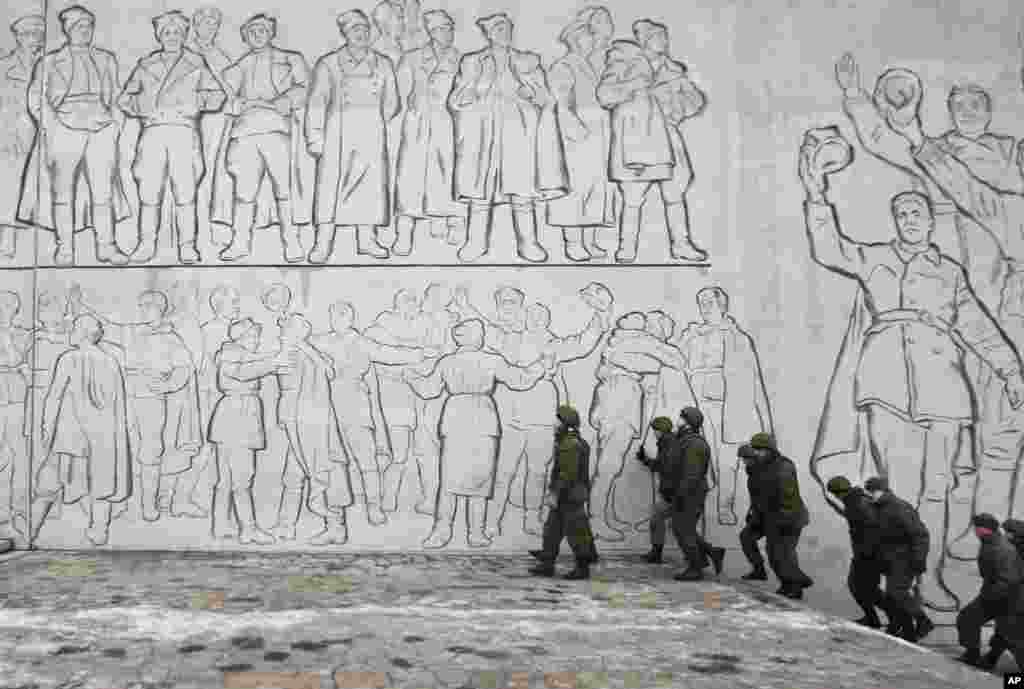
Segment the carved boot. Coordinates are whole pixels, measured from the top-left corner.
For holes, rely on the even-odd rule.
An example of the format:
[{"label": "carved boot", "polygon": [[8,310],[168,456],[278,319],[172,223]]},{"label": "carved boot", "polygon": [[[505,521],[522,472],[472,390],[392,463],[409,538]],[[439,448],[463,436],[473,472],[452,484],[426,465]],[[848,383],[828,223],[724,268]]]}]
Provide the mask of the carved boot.
[{"label": "carved boot", "polygon": [[72,206],[68,204],[55,204],[53,208],[54,221],[56,232],[55,242],[56,246],[53,259],[56,266],[72,266],[75,262],[73,245],[74,237],[74,214]]},{"label": "carved boot", "polygon": [[252,254],[253,226],[255,221],[256,207],[255,203],[246,203],[236,202],[233,233],[231,243],[219,253],[221,260],[231,262],[243,260]]},{"label": "carved boot", "polygon": [[591,260],[593,258],[585,246],[583,239],[583,230],[575,228],[563,228],[562,232],[566,258],[574,262],[583,262]]},{"label": "carved boot", "polygon": [[108,203],[93,206],[93,221],[96,241],[95,248],[97,261],[117,266],[122,266],[129,264],[129,259],[118,247],[115,240],[115,223],[112,208]]},{"label": "carved boot", "polygon": [[320,265],[325,264],[330,260],[333,251],[337,228],[332,222],[319,224],[316,229],[314,246],[310,252],[307,260],[311,263]]},{"label": "carved boot", "polygon": [[391,250],[392,254],[398,256],[408,256],[412,254],[414,231],[416,222],[414,218],[406,216],[402,216],[397,219],[396,238]]},{"label": "carved boot", "polygon": [[632,263],[636,261],[637,256],[640,231],[641,211],[639,207],[633,207],[623,206],[620,216],[619,239],[619,247],[615,254],[615,260],[619,263]]},{"label": "carved boot", "polygon": [[370,225],[361,225],[356,228],[357,253],[361,255],[367,255],[377,259],[387,259],[390,255],[388,249],[380,245],[376,236],[375,227]]},{"label": "carved boot", "polygon": [[[138,244],[131,256],[131,261],[135,263],[145,263],[151,261],[157,253],[157,235],[159,227],[161,209],[159,205],[142,205],[139,211],[139,220],[138,224],[139,232]],[[99,241],[99,235],[96,240]]]},{"label": "carved boot", "polygon": [[691,239],[687,204],[684,202],[665,205],[665,212],[666,220],[670,241],[670,253],[673,259],[695,262],[707,261],[708,256],[707,252],[695,245]]},{"label": "carved boot", "polygon": [[277,205],[284,259],[288,263],[298,263],[305,259],[305,252],[302,246],[298,229],[293,221],[291,204],[289,200],[278,200]]},{"label": "carved boot", "polygon": [[178,233],[178,252],[180,262],[187,265],[198,263],[201,259],[197,246],[198,228],[197,208],[193,203],[176,207],[175,217]]},{"label": "carved boot", "polygon": [[470,213],[466,240],[458,252],[458,258],[464,262],[473,262],[483,257],[488,251],[490,247],[491,237],[492,208],[490,204],[480,203],[473,203],[470,207]]},{"label": "carved boot", "polygon": [[517,242],[517,255],[524,260],[535,263],[542,263],[548,261],[548,253],[538,241],[535,207],[533,203],[522,205],[513,204],[513,224]]}]

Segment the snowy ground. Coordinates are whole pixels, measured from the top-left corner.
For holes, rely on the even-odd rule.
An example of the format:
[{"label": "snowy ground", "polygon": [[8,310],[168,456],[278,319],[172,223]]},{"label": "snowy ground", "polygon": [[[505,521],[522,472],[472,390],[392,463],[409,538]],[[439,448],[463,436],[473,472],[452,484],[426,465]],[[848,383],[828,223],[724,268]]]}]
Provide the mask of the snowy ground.
[{"label": "snowy ground", "polygon": [[34,552],[0,555],[0,689],[155,689],[397,687],[411,688],[650,687],[820,689],[985,689],[1002,686],[1002,679],[961,666],[945,655],[911,645],[770,594],[775,584],[755,586],[733,581],[682,583],[672,580],[673,567],[652,567],[609,556],[589,583],[527,577],[529,558],[444,555],[246,555]]}]

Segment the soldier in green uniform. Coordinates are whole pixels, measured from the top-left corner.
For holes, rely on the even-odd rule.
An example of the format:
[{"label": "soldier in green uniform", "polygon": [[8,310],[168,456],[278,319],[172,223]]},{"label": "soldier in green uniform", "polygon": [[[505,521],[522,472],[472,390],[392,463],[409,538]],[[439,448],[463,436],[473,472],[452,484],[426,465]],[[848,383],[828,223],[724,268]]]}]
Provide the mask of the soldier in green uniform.
[{"label": "soldier in green uniform", "polygon": [[553,576],[555,571],[554,565],[562,539],[568,540],[576,559],[576,567],[564,578],[573,580],[589,578],[589,566],[596,558],[587,510],[590,488],[589,445],[579,434],[579,415],[572,406],[564,405],[558,407],[556,416],[559,422],[555,437],[555,460],[552,468],[546,505],[549,510],[543,531],[543,545],[541,553],[532,553],[542,562],[530,570],[531,574],[542,576]]}]

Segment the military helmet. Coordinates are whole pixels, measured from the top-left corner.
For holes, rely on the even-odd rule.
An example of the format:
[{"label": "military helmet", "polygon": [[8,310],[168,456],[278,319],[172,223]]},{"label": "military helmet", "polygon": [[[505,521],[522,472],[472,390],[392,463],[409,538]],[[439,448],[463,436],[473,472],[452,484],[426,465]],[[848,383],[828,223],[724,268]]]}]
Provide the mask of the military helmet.
[{"label": "military helmet", "polygon": [[842,476],[836,476],[829,480],[827,484],[827,489],[830,494],[837,494],[846,493],[850,491],[851,485],[848,479]]},{"label": "military helmet", "polygon": [[570,405],[562,405],[558,407],[556,414],[557,418],[569,427],[577,428],[580,424],[580,418],[578,413],[575,408]]},{"label": "military helmet", "polygon": [[681,410],[680,414],[681,418],[687,422],[692,427],[699,430],[703,425],[704,417],[701,411],[694,407],[686,407]]},{"label": "military helmet", "polygon": [[888,491],[889,487],[888,480],[884,477],[875,476],[868,479],[864,485],[865,490],[869,492],[874,491]]},{"label": "military helmet", "polygon": [[752,448],[757,449],[762,449],[775,450],[776,448],[775,438],[770,434],[765,432],[761,432],[753,435],[749,443]]},{"label": "military helmet", "polygon": [[664,433],[670,433],[672,430],[672,420],[664,416],[658,416],[651,422],[650,426],[653,430]]}]

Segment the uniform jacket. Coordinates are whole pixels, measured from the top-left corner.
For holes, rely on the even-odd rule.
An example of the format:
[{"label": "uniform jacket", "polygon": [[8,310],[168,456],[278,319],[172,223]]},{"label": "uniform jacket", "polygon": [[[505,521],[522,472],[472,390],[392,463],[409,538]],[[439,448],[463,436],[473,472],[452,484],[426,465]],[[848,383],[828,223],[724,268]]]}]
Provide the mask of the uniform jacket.
[{"label": "uniform jacket", "polygon": [[[310,224],[312,216],[315,162],[306,149],[303,133],[309,76],[308,67],[301,53],[274,47],[270,49],[272,53],[272,80],[275,90],[282,95],[287,94],[292,106],[290,143],[291,161],[290,199],[292,203],[292,219],[295,224]],[[229,226],[233,224],[234,202],[234,185],[226,165],[226,152],[234,134],[233,128],[238,116],[232,115],[231,99],[242,89],[247,71],[257,68],[258,56],[250,51],[219,75],[223,84],[231,91],[225,113],[232,116],[224,130],[219,145],[213,177],[213,198],[211,202],[211,222]],[[280,223],[269,179],[265,178],[257,202],[256,228],[263,228]]]},{"label": "uniform jacket", "polygon": [[929,549],[930,536],[917,511],[911,504],[890,493],[885,493],[877,502],[879,525],[880,555],[882,559],[888,562],[907,560],[911,563],[925,563]]},{"label": "uniform jacket", "polygon": [[132,494],[132,457],[129,440],[125,379],[117,348],[102,344],[97,346],[75,347],[62,354],[56,363],[52,381],[43,405],[43,415],[51,444],[44,451],[80,458],[89,477],[88,491],[93,498],[117,502],[123,501]]},{"label": "uniform jacket", "polygon": [[681,466],[684,462],[682,445],[678,437],[672,434],[665,434],[657,441],[657,457],[648,464],[650,470],[659,475],[659,493],[665,500],[670,502],[674,500],[680,482]]},{"label": "uniform jacket", "polygon": [[756,514],[756,519],[766,526],[776,526],[794,528],[804,528],[809,522],[809,514],[800,495],[796,468],[792,461],[780,454],[773,459],[756,463],[748,473],[748,487],[751,503],[751,510]]},{"label": "uniform jacket", "polygon": [[557,438],[555,449],[555,457],[549,483],[549,490],[558,495],[561,502],[580,504],[588,502],[590,488],[590,469],[589,464],[590,446],[575,430],[569,430]]},{"label": "uniform jacket", "polygon": [[120,103],[126,114],[142,118],[144,126],[160,124],[174,124],[195,127],[201,113],[218,109],[225,93],[202,56],[185,49],[179,59],[168,68],[163,51],[157,51],[139,61],[124,88]]},{"label": "uniform jacket", "polygon": [[710,448],[707,442],[699,433],[685,432],[677,435],[677,439],[681,447],[681,456],[682,460],[676,485],[676,499],[696,499],[702,504],[709,488],[707,478],[710,462]]},{"label": "uniform jacket", "polygon": [[807,203],[805,213],[813,260],[829,270],[857,281],[859,287],[844,339],[838,354],[812,456],[812,474],[820,481],[820,462],[853,456],[856,465],[832,466],[828,472],[859,476],[866,429],[863,408],[877,404],[914,424],[935,420],[973,422],[974,395],[962,361],[965,350],[970,348],[1003,380],[1020,369],[1020,358],[986,308],[978,300],[961,265],[932,247],[918,255],[910,255],[896,243],[864,243],[852,241],[841,233],[832,206]]},{"label": "uniform jacket", "polygon": [[1003,534],[995,533],[990,537],[981,541],[977,561],[979,573],[983,581],[978,597],[985,602],[997,603],[1008,601],[1010,596],[1020,585],[1024,579],[1024,567],[1013,544]]},{"label": "uniform jacket", "polygon": [[[16,217],[18,221],[53,231],[55,227],[53,216],[50,141],[48,133],[62,126],[57,111],[68,95],[72,84],[73,57],[69,48],[65,46],[48,53],[35,63],[28,89],[27,101],[29,112],[36,125],[37,130],[22,178],[30,183],[22,184]],[[100,75],[99,94],[102,105],[111,111],[112,117],[117,118],[115,103],[118,93],[118,67],[115,54],[100,48],[90,47],[90,56]],[[76,196],[75,232],[93,227],[90,195],[84,180],[80,177]],[[118,166],[112,178],[114,219],[119,222],[128,218],[132,213]],[[108,126],[116,127],[120,125],[116,120]]]},{"label": "uniform jacket", "polygon": [[[500,73],[497,52],[488,48],[467,54],[461,58],[448,103],[454,115],[456,141],[454,192],[457,200],[489,200],[494,192],[491,172],[501,170],[501,194],[513,194],[538,200],[563,197],[568,189],[568,177],[554,105],[539,54],[511,49],[507,56],[511,81],[535,94],[536,101],[523,100],[518,92],[500,93],[501,82],[495,82],[483,95],[478,92],[486,65]],[[477,97],[465,99],[475,93]]]},{"label": "uniform jacket", "polygon": [[843,500],[844,508],[843,512],[848,524],[854,556],[859,557],[873,557],[877,554],[879,538],[879,520],[876,507],[862,488],[853,487]]},{"label": "uniform jacket", "polygon": [[[686,358],[688,374],[701,367],[701,346],[705,337],[717,335],[722,338],[724,351],[721,374],[725,390],[720,418],[713,419],[722,442],[736,444],[744,442],[754,428],[767,433],[774,433],[773,419],[764,381],[763,371],[753,338],[735,322],[732,316],[726,316],[720,325],[692,322],[678,336],[674,343],[683,353]],[[701,390],[694,390],[694,394],[701,396]]]}]

